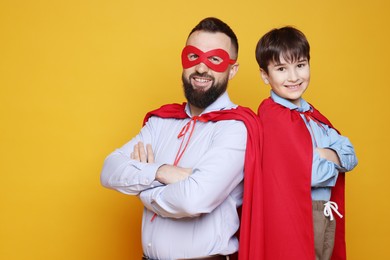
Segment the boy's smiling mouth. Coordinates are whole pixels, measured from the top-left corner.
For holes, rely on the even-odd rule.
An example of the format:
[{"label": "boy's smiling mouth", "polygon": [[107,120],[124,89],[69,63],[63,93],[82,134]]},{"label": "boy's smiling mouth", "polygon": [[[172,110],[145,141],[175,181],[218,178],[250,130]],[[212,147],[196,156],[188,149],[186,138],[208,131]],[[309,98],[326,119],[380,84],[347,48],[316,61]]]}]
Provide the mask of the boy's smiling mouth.
[{"label": "boy's smiling mouth", "polygon": [[300,84],[290,85],[285,85],[286,88],[291,89],[296,89],[300,87],[302,83],[298,83]]}]

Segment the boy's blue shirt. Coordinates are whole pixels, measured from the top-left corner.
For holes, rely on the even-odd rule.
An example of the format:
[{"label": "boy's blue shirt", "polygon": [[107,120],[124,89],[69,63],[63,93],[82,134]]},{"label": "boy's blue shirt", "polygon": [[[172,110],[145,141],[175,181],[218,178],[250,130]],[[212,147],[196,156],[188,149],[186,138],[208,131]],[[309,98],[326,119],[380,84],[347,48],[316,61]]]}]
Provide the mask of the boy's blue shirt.
[{"label": "boy's blue shirt", "polygon": [[[312,138],[313,148],[312,177],[312,187],[311,192],[312,200],[322,200],[329,201],[331,194],[331,189],[336,183],[339,171],[344,172],[352,170],[357,164],[357,160],[354,149],[348,138],[341,135],[335,130],[326,125],[322,124],[322,128],[315,122],[311,120],[309,122],[301,115]],[[291,110],[296,110],[299,112],[305,112],[312,109],[309,103],[302,98],[300,100],[300,107],[279,96],[271,90],[271,98],[278,104]],[[341,162],[341,168],[332,162],[322,158],[320,158],[319,154],[315,149],[316,147],[323,148],[330,148],[336,152]]]}]

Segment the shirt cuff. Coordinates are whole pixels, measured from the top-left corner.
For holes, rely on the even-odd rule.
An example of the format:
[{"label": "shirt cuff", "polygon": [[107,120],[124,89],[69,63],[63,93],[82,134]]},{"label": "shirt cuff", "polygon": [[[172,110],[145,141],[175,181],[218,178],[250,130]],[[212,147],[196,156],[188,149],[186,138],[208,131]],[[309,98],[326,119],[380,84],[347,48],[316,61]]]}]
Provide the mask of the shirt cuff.
[{"label": "shirt cuff", "polygon": [[342,154],[337,150],[330,148],[328,149],[331,149],[336,152],[337,155],[340,161],[340,166],[336,164],[335,163],[335,168],[340,172],[347,172],[347,170],[345,166],[346,166],[346,162],[345,162],[343,154]]},{"label": "shirt cuff", "polygon": [[139,195],[139,197],[144,206],[151,211],[157,213],[155,208],[154,208],[152,204],[156,201],[157,196],[161,193],[164,187],[157,187],[155,188],[142,191]]},{"label": "shirt cuff", "polygon": [[139,184],[141,185],[154,187],[153,181],[154,182],[158,182],[155,180],[157,171],[160,166],[164,164],[161,163],[139,163],[136,167],[143,172],[139,176]]}]

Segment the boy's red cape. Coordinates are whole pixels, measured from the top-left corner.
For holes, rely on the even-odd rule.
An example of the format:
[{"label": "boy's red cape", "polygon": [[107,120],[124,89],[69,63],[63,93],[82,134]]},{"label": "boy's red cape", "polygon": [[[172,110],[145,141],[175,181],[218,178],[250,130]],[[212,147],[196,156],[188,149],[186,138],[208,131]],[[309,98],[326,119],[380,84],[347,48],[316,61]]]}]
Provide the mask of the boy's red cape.
[{"label": "boy's red cape", "polygon": [[[251,232],[259,233],[264,230],[265,254],[265,259],[270,260],[288,259],[299,260],[315,260],[312,212],[311,185],[311,175],[313,152],[311,137],[303,120],[298,112],[284,107],[276,103],[270,97],[261,103],[258,110],[263,132],[262,162],[264,205],[264,224],[259,225],[255,220],[250,222]],[[340,218],[336,216],[336,230],[335,245],[331,260],[346,260],[345,230],[345,213],[344,194],[345,178],[344,174],[340,172],[336,185],[332,190],[331,200],[337,203],[340,212],[344,217]],[[330,122],[317,110],[313,108],[312,116],[319,121],[333,128]],[[240,244],[242,250],[246,245]],[[241,259],[258,259],[250,257]],[[246,219],[242,219],[242,223],[245,223]],[[261,192],[258,188],[255,192]],[[257,210],[254,204],[253,210]],[[262,250],[260,246],[258,250]]]},{"label": "boy's red cape", "polygon": [[[248,108],[238,106],[237,108],[212,112],[201,115],[202,121],[238,120],[243,122],[247,129],[247,144],[245,157],[244,174],[244,186],[243,205],[241,209],[241,224],[239,234],[240,240],[239,259],[264,260],[264,249],[263,204],[261,164],[261,157],[262,145],[261,140],[262,134],[262,130],[259,119],[255,113]],[[151,116],[157,116],[163,118],[169,118],[184,119],[189,117],[185,112],[185,103],[181,104],[173,104],[165,105],[158,109],[150,112],[145,116],[144,125]],[[255,228],[251,226],[255,224]]]}]

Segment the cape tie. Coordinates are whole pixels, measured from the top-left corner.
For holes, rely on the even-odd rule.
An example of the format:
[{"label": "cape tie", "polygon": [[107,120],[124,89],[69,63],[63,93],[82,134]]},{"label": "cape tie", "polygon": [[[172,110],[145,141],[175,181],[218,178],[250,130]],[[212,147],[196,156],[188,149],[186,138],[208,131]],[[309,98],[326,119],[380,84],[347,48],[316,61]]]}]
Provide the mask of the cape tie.
[{"label": "cape tie", "polygon": [[[190,121],[185,124],[179,133],[177,137],[178,139],[183,138],[178,151],[175,158],[173,165],[177,166],[185,151],[186,150],[191,138],[194,131],[195,127],[197,121],[205,122],[209,121],[208,120],[199,116],[193,116]],[[155,213],[152,218],[151,221],[152,221],[156,218],[157,214]],[[189,133],[187,139],[186,137],[187,133]]]},{"label": "cape tie", "polygon": [[[175,158],[173,166],[177,166],[185,151],[186,150],[191,138],[194,131],[195,127],[197,121],[207,122],[207,120],[199,116],[195,116],[191,118],[191,119],[181,130],[177,137],[179,139],[183,137],[183,138],[178,151]],[[189,131],[189,135],[186,139],[186,135]],[[184,143],[184,148],[183,146]]]},{"label": "cape tie", "polygon": [[312,126],[311,127],[310,120],[312,120],[314,122],[322,129],[326,132],[326,130],[322,123],[313,116],[313,112],[309,110],[308,111],[302,112],[297,111],[302,115],[303,115],[305,119],[309,125],[310,129],[312,133],[312,135],[314,142],[315,147],[318,147],[317,143]]},{"label": "cape tie", "polygon": [[313,116],[313,112],[309,110],[304,112],[298,112],[303,115],[307,121],[310,121],[311,120],[315,122],[318,126],[324,130],[325,130],[325,128],[319,120],[318,120],[314,117]]}]

